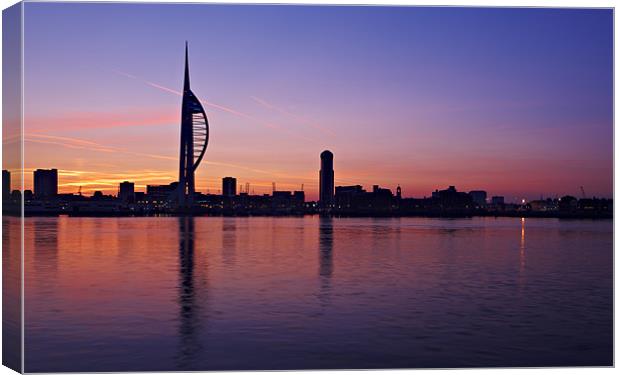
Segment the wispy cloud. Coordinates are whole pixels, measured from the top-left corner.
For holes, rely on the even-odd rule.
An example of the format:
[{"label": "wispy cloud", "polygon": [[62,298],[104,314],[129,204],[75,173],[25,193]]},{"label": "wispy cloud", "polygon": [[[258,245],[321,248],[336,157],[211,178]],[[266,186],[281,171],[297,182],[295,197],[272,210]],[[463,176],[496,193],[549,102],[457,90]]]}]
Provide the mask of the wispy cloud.
[{"label": "wispy cloud", "polygon": [[122,153],[130,155],[147,157],[151,158],[171,160],[178,160],[177,158],[170,156],[145,153],[132,151],[122,148],[112,146],[108,146],[92,141],[78,138],[68,137],[64,137],[34,133],[28,133],[24,135],[24,141],[35,143],[56,145],[67,148],[78,149],[83,149],[93,151],[111,153]]},{"label": "wispy cloud", "polygon": [[[179,159],[175,156],[161,155],[132,151],[124,148],[102,144],[91,140],[79,138],[41,134],[25,134],[25,141],[27,142],[57,146],[72,149],[79,149],[97,152],[121,154],[157,159],[177,161]],[[105,175],[114,177],[105,179],[99,178],[93,178],[92,173],[97,173],[99,172],[68,170],[59,170],[59,175],[71,178],[78,178],[77,180],[67,182],[59,186],[85,186],[88,184],[98,184],[99,188],[104,188],[104,183],[111,184],[116,184],[124,179],[129,179],[135,182],[145,181],[152,183],[160,183],[152,179],[163,173],[169,180],[176,179],[174,171],[155,171],[151,172],[145,171],[126,173],[109,173]],[[260,169],[237,164],[209,160],[205,160],[204,164],[222,167],[264,175],[270,180],[292,180],[312,183],[314,178],[307,176],[293,175],[273,170]],[[35,169],[25,169],[24,172],[31,172]]]},{"label": "wispy cloud", "polygon": [[26,116],[23,127],[31,133],[38,132],[45,132],[65,130],[102,129],[143,126],[156,126],[177,124],[179,121],[177,116],[172,109],[166,110],[147,110],[134,109],[129,112],[118,112],[114,113],[100,112],[73,112],[52,116]]}]

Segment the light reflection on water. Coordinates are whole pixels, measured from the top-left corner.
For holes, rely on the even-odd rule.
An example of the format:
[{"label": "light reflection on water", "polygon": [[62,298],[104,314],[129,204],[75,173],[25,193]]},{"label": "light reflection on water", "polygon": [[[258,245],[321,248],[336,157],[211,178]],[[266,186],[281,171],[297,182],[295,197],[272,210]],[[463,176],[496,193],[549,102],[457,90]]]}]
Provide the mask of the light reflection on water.
[{"label": "light reflection on water", "polygon": [[612,365],[612,222],[506,218],[443,219],[403,218],[399,219],[261,218],[202,217],[196,218],[27,218],[25,226],[25,319],[25,371],[94,371],[343,368],[586,365]]}]

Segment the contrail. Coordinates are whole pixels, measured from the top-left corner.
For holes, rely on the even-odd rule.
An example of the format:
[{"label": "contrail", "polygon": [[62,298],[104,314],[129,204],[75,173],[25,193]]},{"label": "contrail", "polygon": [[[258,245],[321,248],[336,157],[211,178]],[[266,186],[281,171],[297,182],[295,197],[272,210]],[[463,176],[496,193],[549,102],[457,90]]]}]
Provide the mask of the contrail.
[{"label": "contrail", "polygon": [[[252,121],[259,124],[268,129],[278,129],[288,133],[293,136],[309,141],[316,142],[316,139],[301,135],[292,133],[290,129],[286,129],[275,123],[264,121],[246,113],[233,109],[229,107],[205,100],[200,100],[201,103],[209,107],[233,114]],[[119,75],[140,81],[149,86],[178,96],[182,96],[182,92],[138,77],[128,73],[117,70],[113,70],[111,71]]]},{"label": "contrail", "polygon": [[[249,115],[221,105],[217,104],[204,100],[198,100],[202,103],[210,107],[218,109],[226,112],[258,122],[262,122],[261,121]],[[168,92],[172,93],[178,96],[183,96],[182,92],[160,85],[149,81],[143,80],[146,84],[152,87]]]},{"label": "contrail", "polygon": [[[228,107],[205,100],[200,100],[203,104],[209,107],[217,109],[242,117],[262,124],[267,127],[273,128],[273,124],[266,124],[262,121],[250,115],[233,109]],[[116,70],[112,70],[117,74],[140,81],[151,87],[180,96],[184,94],[180,91],[176,90],[138,77],[131,74]]]},{"label": "contrail", "polygon": [[251,99],[267,108],[275,111],[292,118],[297,121],[304,125],[310,126],[315,129],[326,133],[333,136],[336,134],[329,129],[311,122],[307,119],[301,116],[292,113],[288,111],[274,105],[270,103],[263,99],[259,98],[255,96],[250,96]]}]

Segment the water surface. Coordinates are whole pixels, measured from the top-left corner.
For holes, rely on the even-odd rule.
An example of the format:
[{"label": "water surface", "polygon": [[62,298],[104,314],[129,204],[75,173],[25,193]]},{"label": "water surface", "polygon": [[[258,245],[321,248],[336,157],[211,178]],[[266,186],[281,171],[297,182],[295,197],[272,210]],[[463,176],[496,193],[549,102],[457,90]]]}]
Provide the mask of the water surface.
[{"label": "water surface", "polygon": [[429,367],[612,365],[612,325],[613,231],[611,221],[501,218],[445,219],[409,218],[396,219],[266,218],[201,217],[197,218],[25,218],[25,370],[29,372],[94,371]]}]

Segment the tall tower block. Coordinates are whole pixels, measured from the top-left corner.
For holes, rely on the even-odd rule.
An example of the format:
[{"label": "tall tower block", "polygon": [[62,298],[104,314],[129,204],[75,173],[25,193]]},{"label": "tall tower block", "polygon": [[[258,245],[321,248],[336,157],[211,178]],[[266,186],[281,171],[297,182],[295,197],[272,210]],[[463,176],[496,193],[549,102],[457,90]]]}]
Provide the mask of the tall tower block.
[{"label": "tall tower block", "polygon": [[321,168],[319,174],[319,206],[322,208],[330,208],[333,206],[334,194],[334,181],[333,158],[333,154],[329,150],[325,150],[320,154],[321,162]]},{"label": "tall tower block", "polygon": [[190,89],[189,65],[188,56],[188,46],[186,41],[185,50],[185,68],[182,103],[181,120],[179,174],[178,199],[178,204],[179,208],[191,208],[193,205],[193,200],[195,192],[195,172],[203,157],[207,147],[209,138],[209,129],[208,120],[204,109],[199,100]]}]

